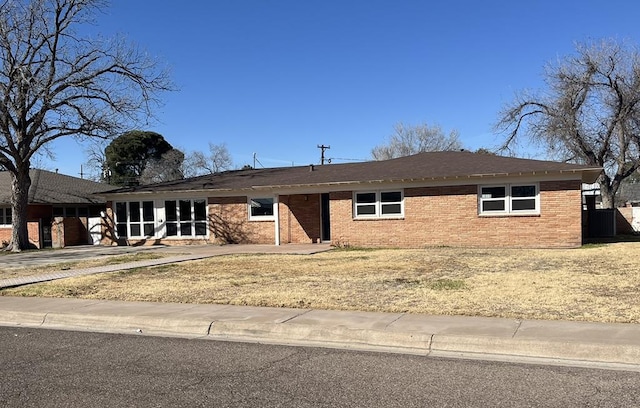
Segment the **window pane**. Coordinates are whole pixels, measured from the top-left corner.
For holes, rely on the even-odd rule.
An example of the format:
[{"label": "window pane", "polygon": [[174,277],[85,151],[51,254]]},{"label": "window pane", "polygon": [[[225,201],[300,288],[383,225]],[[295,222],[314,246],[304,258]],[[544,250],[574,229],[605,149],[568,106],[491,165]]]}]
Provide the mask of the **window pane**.
[{"label": "window pane", "polygon": [[127,224],[125,223],[118,223],[117,226],[117,235],[122,238],[128,236],[127,231]]},{"label": "window pane", "polygon": [[167,223],[166,226],[167,236],[177,236],[178,234],[177,224],[175,223]]},{"label": "window pane", "polygon": [[251,216],[274,216],[274,202],[273,198],[255,198],[250,201],[251,212]]},{"label": "window pane", "polygon": [[207,230],[206,223],[195,223],[195,234],[201,236],[203,236],[207,234]]},{"label": "window pane", "polygon": [[[5,219],[4,215],[5,213],[5,209],[0,208],[0,225],[5,225]],[[8,224],[7,222],[6,224]]]},{"label": "window pane", "polygon": [[77,208],[73,207],[67,207],[65,210],[65,217],[77,217]]},{"label": "window pane", "polygon": [[55,217],[63,217],[64,215],[64,208],[62,207],[53,207],[52,214]]},{"label": "window pane", "polygon": [[119,202],[117,203],[116,204],[116,220],[119,222],[126,222],[127,218],[126,203]]},{"label": "window pane", "polygon": [[401,214],[401,204],[383,204],[382,207],[382,213],[383,215],[394,214]]},{"label": "window pane", "polygon": [[140,220],[140,203],[138,202],[130,202],[129,205],[129,220],[132,222],[139,222]]},{"label": "window pane", "polygon": [[154,208],[153,201],[144,201],[143,204],[143,221],[154,221]]},{"label": "window pane", "polygon": [[191,223],[181,223],[180,226],[180,235],[183,236],[191,236],[192,234],[192,228]]},{"label": "window pane", "polygon": [[141,231],[140,224],[131,224],[130,227],[130,236],[135,236],[133,237],[141,236]]},{"label": "window pane", "polygon": [[206,205],[205,200],[194,200],[194,216],[196,221],[201,221],[206,220]]},{"label": "window pane", "polygon": [[515,211],[531,210],[535,210],[535,199],[519,199],[517,200],[512,200],[512,210]]},{"label": "window pane", "polygon": [[8,208],[4,211],[6,211],[5,218],[7,224],[12,224],[12,208]]},{"label": "window pane", "polygon": [[506,194],[505,187],[482,187],[482,197],[483,199],[492,198],[502,198],[506,197]]},{"label": "window pane", "polygon": [[376,213],[376,206],[374,205],[358,205],[356,208],[356,215],[360,216],[361,215],[375,215]]},{"label": "window pane", "polygon": [[143,226],[144,230],[144,236],[153,236],[154,234],[154,224],[149,224],[145,223]]},{"label": "window pane", "polygon": [[536,189],[534,185],[529,185],[527,186],[512,186],[511,189],[511,193],[512,197],[535,197],[536,193]]},{"label": "window pane", "polygon": [[175,201],[165,201],[166,220],[169,221],[177,221],[177,206]]},{"label": "window pane", "polygon": [[374,193],[357,193],[356,196],[356,201],[358,204],[363,203],[375,203],[376,201],[376,194]]},{"label": "window pane", "polygon": [[382,192],[381,195],[381,202],[385,203],[386,202],[401,202],[402,200],[402,196],[401,192],[397,191],[399,192]]},{"label": "window pane", "polygon": [[78,216],[81,217],[86,217],[88,215],[89,211],[87,207],[82,207],[78,208]]},{"label": "window pane", "polygon": [[189,200],[180,200],[179,203],[179,215],[180,221],[190,221],[191,219],[191,201]]},{"label": "window pane", "polygon": [[497,200],[493,201],[483,201],[482,204],[482,210],[483,212],[488,211],[504,211],[505,209],[505,202],[502,200]]}]

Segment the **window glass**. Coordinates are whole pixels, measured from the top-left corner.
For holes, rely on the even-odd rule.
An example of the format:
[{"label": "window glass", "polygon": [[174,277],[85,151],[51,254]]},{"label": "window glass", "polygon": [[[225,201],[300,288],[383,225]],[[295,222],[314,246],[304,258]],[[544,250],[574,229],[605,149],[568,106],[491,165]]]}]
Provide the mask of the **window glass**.
[{"label": "window glass", "polygon": [[203,236],[207,234],[207,225],[206,223],[198,222],[199,223],[195,223],[195,234],[199,236]]},{"label": "window glass", "polygon": [[192,224],[190,223],[180,223],[180,235],[183,236],[188,236],[192,235]]},{"label": "window glass", "polygon": [[89,212],[88,208],[86,207],[79,207],[78,210],[78,216],[81,217],[87,217]]},{"label": "window glass", "polygon": [[143,225],[144,231],[144,236],[153,236],[154,234],[154,224],[150,224],[146,223]]},{"label": "window glass", "polygon": [[128,236],[127,231],[127,224],[125,223],[118,223],[116,228],[118,237],[126,237]]},{"label": "window glass", "polygon": [[169,221],[177,221],[177,206],[176,201],[165,201],[166,220]]},{"label": "window glass", "polygon": [[153,201],[145,201],[142,203],[143,209],[143,221],[147,222],[152,221],[154,221],[154,206]]},{"label": "window glass", "polygon": [[251,217],[259,217],[274,216],[274,198],[252,198],[250,201],[250,205]]},{"label": "window glass", "polygon": [[194,219],[197,221],[201,221],[206,220],[206,204],[205,200],[194,200]]},{"label": "window glass", "polygon": [[120,202],[116,203],[116,217],[118,221],[118,222],[122,222],[126,221],[127,218],[126,213],[126,203],[125,203]]},{"label": "window glass", "polygon": [[499,200],[495,201],[483,201],[482,206],[482,210],[483,212],[492,211],[504,211],[505,209],[505,201],[503,200]]},{"label": "window glass", "polygon": [[166,236],[171,237],[193,237],[197,235],[202,236],[207,236],[207,223],[202,221],[207,221],[207,207],[205,199],[197,199],[193,200],[185,199],[179,200],[168,200],[164,202],[166,221],[165,225],[166,231]]},{"label": "window glass", "polygon": [[533,199],[525,199],[513,200],[512,203],[511,209],[514,211],[524,211],[535,210],[536,208],[536,202],[535,198]]},{"label": "window glass", "polygon": [[358,204],[371,203],[376,203],[376,193],[357,193],[356,196],[356,201]]},{"label": "window glass", "polygon": [[177,224],[175,223],[167,223],[166,226],[166,230],[167,236],[177,236],[178,234]]},{"label": "window glass", "polygon": [[499,212],[507,214],[521,212],[534,213],[539,210],[537,196],[538,192],[538,188],[535,183],[530,185],[517,185],[491,186],[481,187],[479,200],[480,204],[480,213],[484,213]]},{"label": "window glass", "polygon": [[535,197],[536,193],[536,189],[535,185],[526,185],[524,186],[512,186],[511,189],[511,196],[514,197]]},{"label": "window glass", "polygon": [[506,196],[506,191],[505,187],[501,186],[497,187],[483,187],[482,190],[482,198],[484,199],[501,198],[505,198]]},{"label": "window glass", "polygon": [[191,219],[191,201],[189,200],[180,200],[179,203],[179,217],[180,221],[190,221]]},{"label": "window glass", "polygon": [[7,224],[12,224],[12,208],[6,208],[5,211],[5,220]]},{"label": "window glass", "polygon": [[374,205],[358,205],[356,209],[356,213],[358,216],[363,215],[375,215],[376,213],[376,206]]},{"label": "window glass", "polygon": [[63,217],[64,215],[64,208],[62,207],[53,207],[52,214],[55,217]]},{"label": "window glass", "polygon": [[402,201],[402,193],[398,191],[399,192],[382,192],[381,195],[381,202],[385,203],[392,202],[398,202]]},{"label": "window glass", "polygon": [[140,224],[130,224],[130,236],[135,237],[141,236],[141,229]]},{"label": "window glass", "polygon": [[129,205],[129,221],[132,222],[139,222],[140,220],[140,203],[138,202],[130,202]]},{"label": "window glass", "polygon": [[382,207],[382,214],[385,215],[392,215],[401,214],[402,210],[401,208],[401,204],[383,204]]}]

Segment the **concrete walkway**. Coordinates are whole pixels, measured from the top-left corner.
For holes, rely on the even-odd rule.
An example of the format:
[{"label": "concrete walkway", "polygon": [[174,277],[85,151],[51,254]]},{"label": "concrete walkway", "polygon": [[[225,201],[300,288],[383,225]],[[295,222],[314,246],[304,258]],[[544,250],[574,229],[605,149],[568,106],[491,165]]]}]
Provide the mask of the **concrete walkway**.
[{"label": "concrete walkway", "polygon": [[201,259],[230,254],[281,253],[288,254],[311,254],[331,250],[329,244],[296,244],[294,245],[226,245],[220,246],[206,245],[170,247],[171,246],[109,247],[95,246],[73,247],[49,251],[32,251],[13,254],[5,254],[0,259],[3,269],[37,267],[51,265],[54,271],[57,264],[87,260],[94,260],[99,257],[111,257],[143,251],[154,251],[169,255],[162,258],[88,268],[76,269],[59,269],[54,272],[44,274],[0,279],[0,289],[72,277],[168,264]]},{"label": "concrete walkway", "polygon": [[172,336],[203,339],[256,342],[275,344],[313,346],[416,354],[426,356],[472,358],[505,361],[581,366],[640,371],[640,325],[550,321],[518,320],[490,318],[412,315],[397,313],[376,313],[236,306],[107,301],[98,300],[0,297],[0,325],[11,326],[149,335]]}]

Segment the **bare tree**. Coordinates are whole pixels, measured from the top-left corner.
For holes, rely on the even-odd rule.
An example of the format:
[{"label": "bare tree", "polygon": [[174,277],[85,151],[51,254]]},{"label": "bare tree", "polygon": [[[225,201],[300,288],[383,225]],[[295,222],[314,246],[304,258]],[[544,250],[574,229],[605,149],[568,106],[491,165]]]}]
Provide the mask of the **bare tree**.
[{"label": "bare tree", "polygon": [[105,152],[105,149],[109,142],[107,139],[93,138],[85,147],[85,152],[87,160],[84,164],[87,168],[88,174],[87,178],[94,181],[108,183],[109,181],[109,170],[107,164],[107,160]]},{"label": "bare tree", "polygon": [[3,0],[0,5],[0,164],[10,172],[12,181],[12,211],[13,215],[11,249],[17,251],[28,248],[27,217],[28,192],[31,184],[29,173],[32,157],[60,137],[73,136],[81,139],[94,137],[105,138],[120,133],[130,124],[143,115],[149,117],[153,105],[158,102],[157,92],[170,89],[171,85],[166,71],[141,51],[128,45],[121,39],[91,39],[78,35],[75,28],[90,21],[91,15],[105,3],[99,0]]},{"label": "bare tree", "polygon": [[172,149],[162,155],[160,159],[149,159],[139,178],[139,183],[143,185],[183,179],[183,170],[184,155],[179,149]]},{"label": "bare tree", "polygon": [[456,130],[452,130],[447,136],[439,125],[420,124],[415,126],[407,126],[402,123],[398,123],[394,127],[395,132],[389,139],[387,143],[374,147],[371,153],[374,160],[383,160],[415,154],[420,152],[433,151],[444,151],[459,150],[463,147],[459,139],[459,134]]},{"label": "bare tree", "polygon": [[539,143],[547,149],[551,157],[604,168],[598,180],[604,208],[614,208],[616,193],[622,181],[636,172],[640,166],[640,55],[637,49],[611,40],[590,44],[578,44],[576,55],[570,56],[548,66],[545,75],[548,88],[540,93],[521,93],[502,113],[496,129],[508,133],[502,149],[513,149],[523,135],[527,140]]},{"label": "bare tree", "polygon": [[192,177],[200,175],[220,173],[219,172],[231,169],[233,164],[231,156],[227,148],[226,144],[214,144],[209,141],[209,155],[199,151],[193,152],[185,157],[184,170],[185,177]]}]

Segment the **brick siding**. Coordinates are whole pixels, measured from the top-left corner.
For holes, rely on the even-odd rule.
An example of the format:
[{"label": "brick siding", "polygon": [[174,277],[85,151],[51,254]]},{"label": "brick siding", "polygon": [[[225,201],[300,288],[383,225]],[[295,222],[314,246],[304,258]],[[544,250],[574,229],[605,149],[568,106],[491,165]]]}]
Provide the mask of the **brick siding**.
[{"label": "brick siding", "polygon": [[469,247],[576,247],[582,244],[581,219],[581,194],[579,181],[540,182],[540,215],[530,216],[497,216],[484,217],[478,215],[477,185],[441,187],[405,188],[405,215],[403,219],[383,219],[355,220],[352,215],[352,191],[331,193],[331,215],[332,241],[337,245],[376,247],[462,246]]}]

